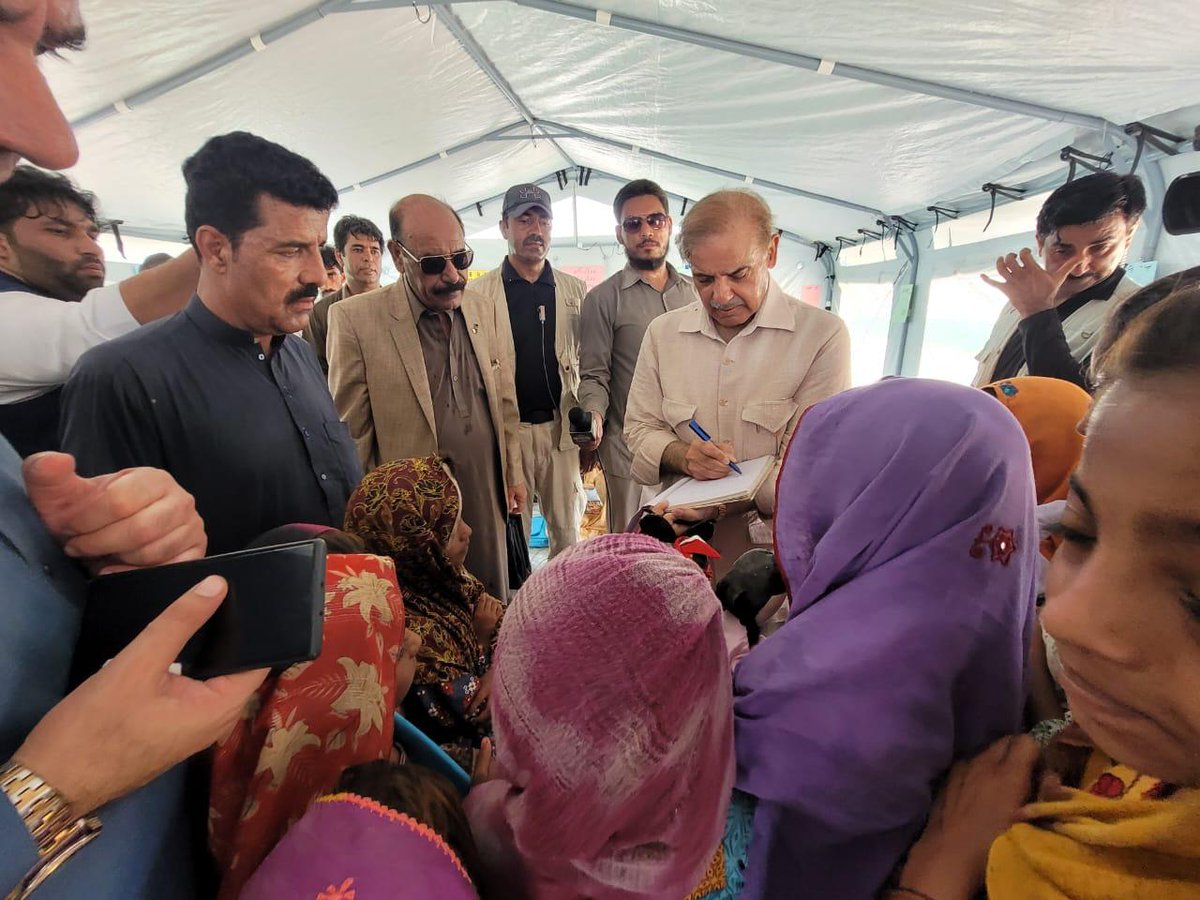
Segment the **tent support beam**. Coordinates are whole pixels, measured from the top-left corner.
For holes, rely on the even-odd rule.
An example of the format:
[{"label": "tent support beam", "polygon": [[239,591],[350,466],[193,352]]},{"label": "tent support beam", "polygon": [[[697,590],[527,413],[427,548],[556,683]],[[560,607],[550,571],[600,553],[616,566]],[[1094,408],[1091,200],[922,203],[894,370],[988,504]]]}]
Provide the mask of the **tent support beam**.
[{"label": "tent support beam", "polygon": [[614,147],[653,159],[692,168],[727,179],[744,182],[749,186],[755,185],[807,199],[830,204],[868,215],[888,217],[886,213],[875,208],[790,186],[719,168],[646,148],[641,148],[629,142],[606,137],[555,122],[544,120],[538,120],[540,124],[553,129],[557,132],[588,141]]},{"label": "tent support beam", "polygon": [[173,75],[168,76],[139,91],[71,121],[72,128],[77,130],[145,104],[260,50],[280,39],[319,21],[331,14],[343,11],[352,4],[352,0],[322,0],[275,25],[210,56],[203,60]]},{"label": "tent support beam", "polygon": [[480,136],[437,152],[394,169],[339,189],[338,194],[345,194],[358,189],[371,186],[406,173],[423,166],[437,161],[487,142],[495,137],[502,135],[526,124],[522,121],[511,123]]},{"label": "tent support beam", "polygon": [[550,135],[537,125],[535,116],[500,72],[470,31],[449,6],[442,6],[437,9],[437,18],[477,66],[488,78],[496,88],[522,117],[533,131],[541,132],[569,166],[576,166],[575,162]]},{"label": "tent support beam", "polygon": [[[826,60],[813,56],[672,26],[633,16],[577,6],[562,0],[509,0],[517,5],[630,31],[811,71],[996,110],[1067,124],[1101,133],[1122,142],[1129,140],[1122,128],[1104,118],[1002,96],[904,76],[880,70]],[[449,5],[452,0],[445,0],[433,6]]]}]

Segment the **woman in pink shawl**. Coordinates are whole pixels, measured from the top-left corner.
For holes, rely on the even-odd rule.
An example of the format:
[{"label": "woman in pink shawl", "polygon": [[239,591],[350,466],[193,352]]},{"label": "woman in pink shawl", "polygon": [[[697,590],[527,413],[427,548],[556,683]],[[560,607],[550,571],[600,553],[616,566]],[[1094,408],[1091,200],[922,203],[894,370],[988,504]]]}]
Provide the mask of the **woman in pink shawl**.
[{"label": "woman in pink shawl", "polygon": [[1029,444],[1014,418],[987,394],[947,383],[910,379],[892,379],[836,396],[811,408],[796,431],[777,482],[776,551],[791,597],[790,617],[781,630],[752,650],[736,671],[737,788],[758,799],[743,897],[800,900],[872,900],[920,832],[938,782],[955,760],[974,755],[997,738],[1021,730],[1039,548]]},{"label": "woman in pink shawl", "polygon": [[489,882],[498,897],[544,900],[657,900],[687,897],[701,882],[722,838],[733,782],[732,699],[719,602],[697,565],[654,538],[633,534],[605,535],[570,548],[530,578],[507,609],[493,661],[494,779],[474,788],[466,802]]}]

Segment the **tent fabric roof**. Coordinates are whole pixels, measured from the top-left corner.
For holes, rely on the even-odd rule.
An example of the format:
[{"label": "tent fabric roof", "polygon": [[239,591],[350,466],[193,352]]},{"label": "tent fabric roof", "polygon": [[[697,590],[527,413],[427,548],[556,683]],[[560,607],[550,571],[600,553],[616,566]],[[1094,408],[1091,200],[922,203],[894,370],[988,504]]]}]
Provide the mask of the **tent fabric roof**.
[{"label": "tent fabric roof", "polygon": [[[977,201],[982,183],[1065,169],[1057,154],[1067,144],[1100,154],[1126,138],[1073,120],[1087,116],[1121,125],[1135,120],[1195,126],[1200,63],[1195,47],[1200,8],[1193,0],[1161,0],[1145,5],[1103,0],[1086,8],[1022,1],[844,0],[835,6],[806,0],[604,0],[602,9],[581,0],[526,0],[417,5],[396,0],[195,0],[148,0],[136,5],[84,1],[89,50],[46,62],[47,75],[78,131],[82,160],[72,173],[126,228],[182,232],[183,187],[179,164],[213,134],[246,128],[311,157],[344,193],[341,208],[383,221],[391,201],[414,190],[436,193],[460,209],[496,196],[512,183],[543,178],[574,163],[621,178],[652,177],[673,193],[693,199],[749,176],[768,199],[782,228],[825,243],[874,225],[877,213],[906,214],[935,202]],[[854,66],[1077,113],[1064,122],[850,78],[772,60],[698,46],[704,35]],[[458,23],[502,82],[500,88],[453,32]],[[763,180],[866,207],[853,209],[762,185]],[[181,85],[142,102],[138,93],[182,74]],[[536,137],[525,113],[560,138]],[[354,189],[429,156],[431,162]],[[639,33],[662,28],[692,33],[672,36]],[[191,79],[191,69],[215,59],[208,72]]]}]

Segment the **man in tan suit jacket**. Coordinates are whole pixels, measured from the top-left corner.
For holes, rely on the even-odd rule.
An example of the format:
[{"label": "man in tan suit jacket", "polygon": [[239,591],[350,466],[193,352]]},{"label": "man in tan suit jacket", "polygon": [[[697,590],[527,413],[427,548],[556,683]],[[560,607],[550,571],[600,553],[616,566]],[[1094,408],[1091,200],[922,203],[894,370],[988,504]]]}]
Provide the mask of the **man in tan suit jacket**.
[{"label": "man in tan suit jacket", "polygon": [[[551,199],[546,191],[534,184],[512,186],[506,194],[500,227],[511,248],[501,265],[470,285],[492,301],[496,331],[505,347],[508,364],[515,377],[524,482],[537,498],[547,525],[551,557],[577,542],[586,501],[581,478],[579,448],[570,437],[569,409],[579,405],[580,359],[580,311],[587,288],[582,280],[552,268],[549,261],[552,221]],[[533,520],[528,507],[522,519],[528,541]]]},{"label": "man in tan suit jacket", "polygon": [[525,503],[514,379],[489,299],[466,289],[465,274],[473,255],[465,243],[461,221],[451,208],[432,197],[414,194],[396,203],[390,216],[392,238],[387,246],[402,277],[396,284],[340,302],[330,310],[330,385],[339,415],[348,426],[366,470],[392,460],[436,454],[449,460],[461,489],[463,519],[473,532],[466,566],[497,598],[507,597],[507,555],[504,548],[506,513],[521,513]]}]

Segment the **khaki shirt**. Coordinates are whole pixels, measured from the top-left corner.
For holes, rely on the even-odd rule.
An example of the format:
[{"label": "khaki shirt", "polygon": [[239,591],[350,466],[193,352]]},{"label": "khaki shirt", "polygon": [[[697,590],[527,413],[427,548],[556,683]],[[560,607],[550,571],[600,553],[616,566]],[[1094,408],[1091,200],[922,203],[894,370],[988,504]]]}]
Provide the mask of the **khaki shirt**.
[{"label": "khaki shirt", "polygon": [[627,401],[643,340],[650,323],[666,312],[682,308],[697,300],[692,281],[667,263],[668,277],[664,291],[660,292],[643,280],[641,273],[629,264],[588,293],[581,313],[580,406],[601,416],[604,421],[604,433],[599,453],[606,472],[628,479],[632,460],[625,433]]},{"label": "khaki shirt", "polygon": [[[700,301],[658,317],[648,327],[633,380],[626,417],[626,432],[632,455],[632,477],[641,484],[670,483],[682,476],[659,472],[664,451],[676,439],[690,444],[696,438],[688,426],[693,417],[717,442],[730,441],[738,458],[745,460],[768,455],[780,459],[803,412],[810,406],[850,387],[850,346],[848,330],[841,318],[784,294],[772,278],[765,301],[750,324],[725,344]],[[778,463],[756,498],[761,515],[772,516]]]}]

